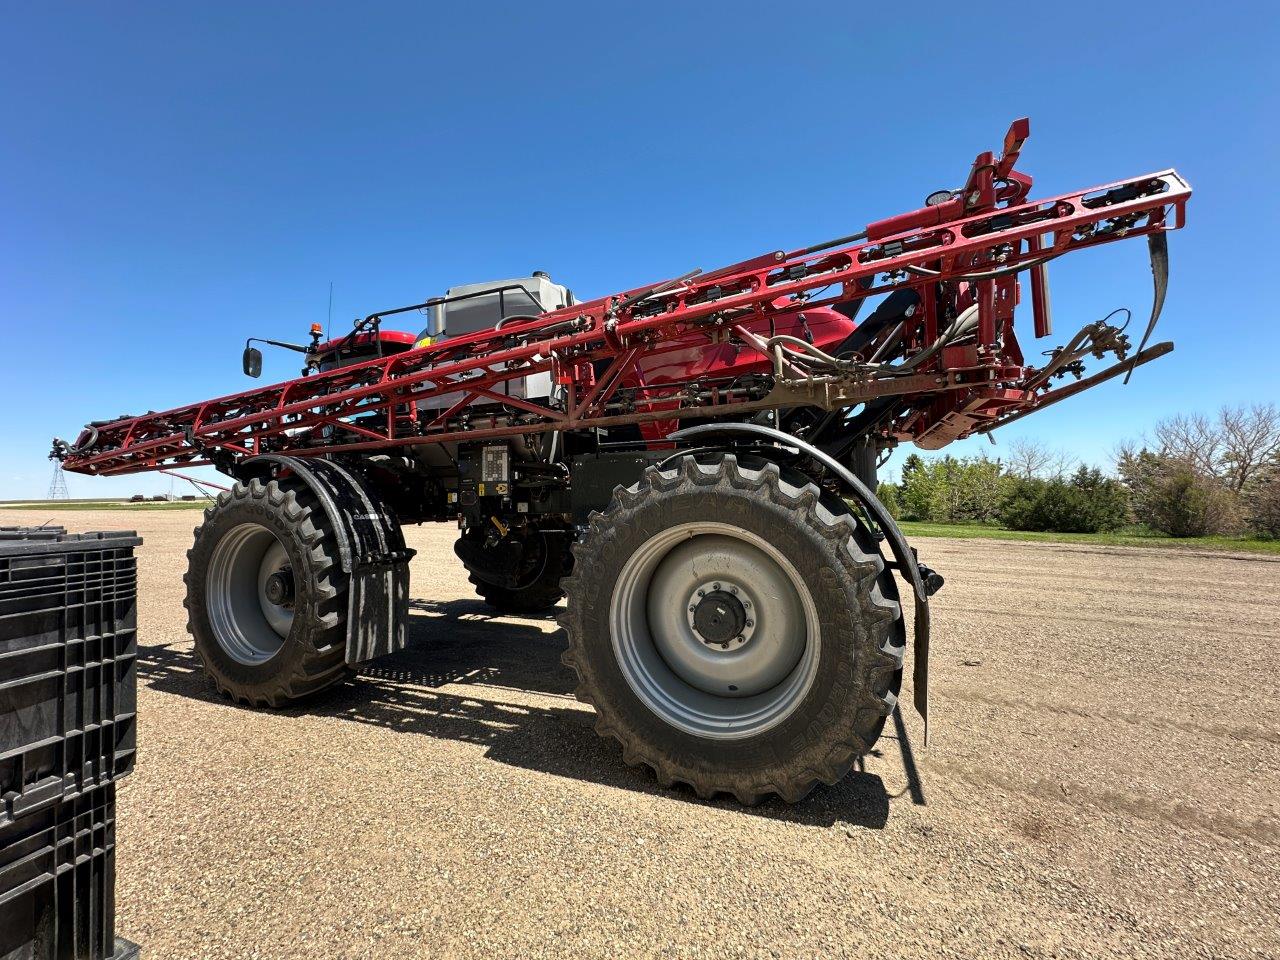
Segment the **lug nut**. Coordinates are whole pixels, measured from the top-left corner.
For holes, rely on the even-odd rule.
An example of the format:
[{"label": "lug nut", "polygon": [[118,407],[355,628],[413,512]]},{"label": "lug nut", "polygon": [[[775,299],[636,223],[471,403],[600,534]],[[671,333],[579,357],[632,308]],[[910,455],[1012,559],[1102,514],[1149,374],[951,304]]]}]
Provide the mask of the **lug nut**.
[{"label": "lug nut", "polygon": [[754,621],[749,619],[745,621],[745,626],[749,628],[754,626]]},{"label": "lug nut", "polygon": [[721,588],[721,583],[717,582],[713,584],[713,590],[719,591]]}]

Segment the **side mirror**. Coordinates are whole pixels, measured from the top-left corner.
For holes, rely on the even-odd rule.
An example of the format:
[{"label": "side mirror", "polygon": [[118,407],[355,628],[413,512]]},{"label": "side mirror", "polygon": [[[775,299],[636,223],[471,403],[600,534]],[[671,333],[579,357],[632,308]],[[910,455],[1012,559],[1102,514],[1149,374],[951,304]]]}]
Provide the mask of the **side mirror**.
[{"label": "side mirror", "polygon": [[262,355],[259,349],[247,346],[244,351],[243,356],[243,371],[245,375],[254,378],[259,377],[261,373],[262,361]]}]

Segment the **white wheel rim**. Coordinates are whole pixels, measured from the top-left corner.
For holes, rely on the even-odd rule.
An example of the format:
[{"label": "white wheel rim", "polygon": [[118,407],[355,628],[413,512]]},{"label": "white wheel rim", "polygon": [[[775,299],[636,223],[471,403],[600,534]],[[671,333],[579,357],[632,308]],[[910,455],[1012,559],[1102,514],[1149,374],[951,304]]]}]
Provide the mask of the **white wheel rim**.
[{"label": "white wheel rim", "polygon": [[206,607],[214,636],[219,645],[233,659],[248,666],[265,662],[279,652],[292,627],[294,613],[293,608],[274,604],[267,598],[266,583],[273,574],[291,568],[285,547],[271,530],[257,523],[245,523],[232,528],[215,546],[208,570],[206,589]]},{"label": "white wheel rim", "polygon": [[[727,740],[756,736],[782,723],[800,705],[816,677],[821,639],[816,605],[809,588],[793,565],[776,547],[752,532],[721,522],[692,522],[669,528],[645,543],[626,561],[610,600],[609,623],[613,650],[628,685],[653,713],[672,726],[698,737]],[[709,627],[706,636],[698,630],[697,620]],[[710,617],[704,606],[715,601]]]}]

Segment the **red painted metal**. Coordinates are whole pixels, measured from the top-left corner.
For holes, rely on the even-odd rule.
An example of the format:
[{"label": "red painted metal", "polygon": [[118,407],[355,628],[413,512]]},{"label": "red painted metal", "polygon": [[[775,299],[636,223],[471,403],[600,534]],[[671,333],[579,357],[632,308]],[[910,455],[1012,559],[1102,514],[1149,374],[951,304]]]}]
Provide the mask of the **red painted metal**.
[{"label": "red painted metal", "polygon": [[413,346],[419,337],[416,333],[408,331],[380,330],[376,334],[367,332],[358,334],[344,344],[342,336],[318,344],[314,349],[315,354],[323,355],[332,352],[342,343],[344,349],[359,350],[380,342],[386,353],[400,352]]},{"label": "red painted metal", "polygon": [[[1191,187],[1172,169],[1030,202],[1031,178],[1012,169],[1029,129],[1024,119],[1011,126],[1001,155],[979,154],[964,188],[942,203],[872,223],[864,238],[763,255],[700,276],[643,287],[407,351],[413,334],[393,335],[402,352],[176,409],[97,424],[64,453],[66,470],[101,476],[207,463],[272,451],[316,456],[549,431],[640,424],[645,438],[658,441],[679,419],[733,417],[776,406],[848,407],[877,397],[896,396],[908,401],[881,432],[888,438],[938,446],[1054,401],[1055,389],[1023,360],[1012,320],[1019,295],[1016,270],[1032,270],[1036,335],[1050,332],[1043,263],[1069,252],[1182,227]],[[901,333],[910,355],[930,352],[917,368],[886,370],[865,362],[817,371],[790,347],[769,346],[770,338],[786,333],[827,352],[845,340],[855,324],[832,308],[908,286],[920,292],[923,324]],[[976,302],[979,320],[973,348],[927,351],[955,316]],[[544,400],[507,395],[514,381],[544,372],[565,389]]]}]

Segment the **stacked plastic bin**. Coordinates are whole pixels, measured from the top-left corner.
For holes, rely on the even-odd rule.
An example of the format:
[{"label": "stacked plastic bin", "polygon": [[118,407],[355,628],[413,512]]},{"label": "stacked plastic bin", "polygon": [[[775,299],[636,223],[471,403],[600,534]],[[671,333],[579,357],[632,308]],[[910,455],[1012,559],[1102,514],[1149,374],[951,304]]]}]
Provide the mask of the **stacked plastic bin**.
[{"label": "stacked plastic bin", "polygon": [[59,527],[0,528],[0,957],[27,960],[127,960],[138,955],[138,947],[114,936],[114,911],[116,782],[133,769],[136,750],[137,577],[134,550],[142,541],[132,532],[69,534]]}]

